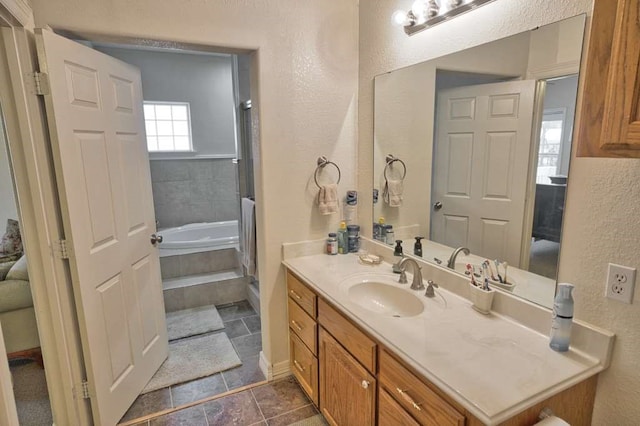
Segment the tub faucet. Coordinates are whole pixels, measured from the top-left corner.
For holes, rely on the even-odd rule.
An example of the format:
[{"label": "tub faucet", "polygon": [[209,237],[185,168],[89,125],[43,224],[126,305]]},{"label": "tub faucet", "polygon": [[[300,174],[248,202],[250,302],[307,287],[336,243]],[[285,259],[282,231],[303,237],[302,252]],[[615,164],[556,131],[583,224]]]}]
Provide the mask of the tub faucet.
[{"label": "tub faucet", "polygon": [[399,281],[401,283],[407,283],[406,272],[406,264],[408,263],[412,264],[413,272],[413,280],[410,288],[413,290],[421,290],[425,288],[422,279],[421,267],[418,264],[414,259],[408,257],[404,257],[398,262],[398,266],[401,271],[401,275]]},{"label": "tub faucet", "polygon": [[451,269],[455,269],[455,265],[456,259],[458,255],[461,251],[464,252],[465,256],[470,254],[470,250],[468,248],[464,247],[457,247],[451,255],[448,261],[447,266],[447,267]]}]

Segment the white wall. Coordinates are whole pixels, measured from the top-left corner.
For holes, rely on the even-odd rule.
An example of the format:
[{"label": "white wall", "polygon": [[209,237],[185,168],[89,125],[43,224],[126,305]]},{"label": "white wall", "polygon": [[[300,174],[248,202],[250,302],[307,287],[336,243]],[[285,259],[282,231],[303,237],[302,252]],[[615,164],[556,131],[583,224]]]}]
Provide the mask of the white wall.
[{"label": "white wall", "polygon": [[[142,76],[143,96],[145,101],[186,102],[190,103],[190,112],[193,147],[197,156],[222,155],[235,156],[235,125],[232,71],[232,59],[230,55],[219,56],[159,51],[136,50],[107,47],[96,47],[96,49],[139,68]],[[152,154],[150,158],[165,157],[172,157],[166,154]]]},{"label": "white wall", "polygon": [[0,239],[2,235],[4,235],[7,219],[18,219],[14,189],[11,171],[9,163],[8,153],[5,139],[3,123],[0,123]]},{"label": "white wall", "polygon": [[251,90],[256,89],[254,99],[254,134],[260,139],[255,151],[257,190],[257,219],[261,307],[263,314],[263,350],[269,363],[287,365],[289,359],[285,277],[281,263],[281,246],[282,242],[321,238],[338,227],[338,216],[323,217],[318,213],[314,201],[317,190],[312,182],[317,156],[324,155],[339,164],[342,170],[341,194],[355,186],[357,98],[358,84],[358,2],[354,0],[323,0],[219,1],[195,2],[188,0],[161,2],[154,0],[56,0],[32,0],[37,25],[86,32],[174,41],[255,50]]},{"label": "white wall", "polygon": [[565,78],[548,82],[545,94],[544,105],[544,109],[562,108],[566,111],[562,137],[562,150],[557,174],[562,175],[567,175],[570,161],[571,144],[573,135],[573,125],[575,117],[575,111],[576,107],[575,98],[577,92],[578,80],[577,75]]},{"label": "white wall", "polygon": [[[635,305],[626,305],[603,298],[607,263],[612,262],[640,268],[640,184],[640,160],[572,158],[558,279],[577,284],[575,317],[618,334],[611,367],[600,376],[593,425],[636,425],[640,416],[640,357],[640,291],[636,292]],[[373,98],[373,77],[382,73],[523,31],[582,13],[591,13],[592,0],[564,2],[549,0],[498,0],[472,12],[410,37],[400,29],[390,25],[390,17],[394,10],[410,7],[411,0],[360,1],[360,41],[359,142],[359,187],[363,205],[371,204],[371,196],[368,192],[372,182]],[[371,211],[360,208],[360,223],[371,223]]]}]

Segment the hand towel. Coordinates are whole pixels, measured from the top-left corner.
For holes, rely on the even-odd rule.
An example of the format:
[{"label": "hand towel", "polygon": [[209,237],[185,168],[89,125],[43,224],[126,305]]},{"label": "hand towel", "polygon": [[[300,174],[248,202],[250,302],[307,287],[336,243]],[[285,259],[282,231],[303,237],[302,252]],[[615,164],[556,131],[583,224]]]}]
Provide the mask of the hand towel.
[{"label": "hand towel", "polygon": [[401,207],[403,200],[403,180],[387,180],[385,184],[383,195],[384,201],[391,207]]},{"label": "hand towel", "polygon": [[242,253],[241,257],[242,263],[245,267],[249,276],[257,276],[256,261],[256,237],[255,214],[255,202],[248,198],[242,198],[241,206],[242,224]]},{"label": "hand towel", "polygon": [[318,198],[317,200],[320,212],[322,215],[326,215],[333,214],[338,212],[338,203],[337,188],[337,184],[329,184],[321,187],[318,193]]}]

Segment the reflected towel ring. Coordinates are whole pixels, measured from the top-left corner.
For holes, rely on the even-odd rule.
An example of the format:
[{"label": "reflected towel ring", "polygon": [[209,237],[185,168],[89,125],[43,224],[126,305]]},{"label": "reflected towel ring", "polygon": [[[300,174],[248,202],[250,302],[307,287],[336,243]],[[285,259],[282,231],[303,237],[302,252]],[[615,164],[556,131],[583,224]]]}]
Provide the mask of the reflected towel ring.
[{"label": "reflected towel ring", "polygon": [[387,170],[391,167],[394,162],[399,162],[403,167],[403,172],[401,180],[403,180],[406,176],[407,170],[406,165],[401,159],[397,158],[390,154],[389,153],[386,157],[386,164],[384,170],[384,175],[385,181],[388,181],[387,172]]},{"label": "reflected towel ring", "polygon": [[325,156],[322,156],[317,159],[317,165],[316,169],[314,173],[314,178],[316,185],[320,188],[322,188],[318,181],[318,172],[328,165],[333,165],[337,170],[338,174],[338,178],[336,184],[339,184],[341,179],[341,173],[340,169],[337,165],[337,164],[333,162],[328,160]]}]

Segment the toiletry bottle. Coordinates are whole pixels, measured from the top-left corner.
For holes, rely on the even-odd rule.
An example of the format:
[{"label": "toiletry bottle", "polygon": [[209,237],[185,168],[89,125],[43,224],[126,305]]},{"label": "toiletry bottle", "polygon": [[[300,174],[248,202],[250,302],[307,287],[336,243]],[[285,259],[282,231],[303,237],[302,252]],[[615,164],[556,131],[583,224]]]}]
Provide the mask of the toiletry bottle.
[{"label": "toiletry bottle", "polygon": [[570,343],[571,329],[573,314],[574,303],[572,293],[574,285],[566,283],[559,283],[557,287],[557,293],[554,301],[552,317],[552,324],[550,336],[550,347],[554,350],[560,352],[568,351]]},{"label": "toiletry bottle", "polygon": [[342,221],[340,224],[340,227],[337,234],[338,244],[338,254],[348,254],[348,235],[346,222]]},{"label": "toiletry bottle", "polygon": [[326,242],[326,253],[330,255],[334,255],[338,254],[338,246],[337,237],[336,233],[329,233]]},{"label": "toiletry bottle", "polygon": [[419,237],[415,237],[416,243],[415,241],[414,248],[414,255],[421,257],[422,257],[422,247],[421,240],[425,237],[423,237],[417,236]]},{"label": "toiletry bottle", "polygon": [[385,240],[386,244],[391,245],[393,245],[395,240],[395,234],[392,225],[385,225]]},{"label": "toiletry bottle", "polygon": [[356,221],[357,217],[357,191],[353,190],[347,191],[347,192],[343,209],[344,211],[344,219],[347,224],[352,224]]},{"label": "toiletry bottle", "polygon": [[385,221],[384,217],[380,217],[378,220],[379,232],[378,239],[383,242],[386,242],[386,235],[385,231],[386,231],[385,225]]}]

